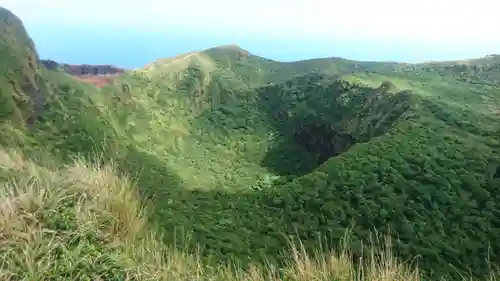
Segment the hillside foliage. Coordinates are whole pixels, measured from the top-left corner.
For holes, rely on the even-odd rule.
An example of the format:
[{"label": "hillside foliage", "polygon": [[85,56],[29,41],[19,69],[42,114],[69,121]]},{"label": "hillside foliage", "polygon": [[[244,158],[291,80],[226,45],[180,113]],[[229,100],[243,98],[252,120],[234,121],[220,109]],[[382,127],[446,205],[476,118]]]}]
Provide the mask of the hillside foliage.
[{"label": "hillside foliage", "polygon": [[[430,279],[495,278],[495,265],[500,264],[500,63],[497,55],[468,61],[415,64],[364,62],[333,58],[284,63],[255,56],[237,46],[224,46],[156,61],[144,68],[122,74],[113,83],[99,89],[60,71],[50,71],[37,63],[39,57],[20,20],[2,7],[0,11],[0,54],[0,185],[0,254],[6,262],[0,265],[0,277],[9,280],[86,280],[99,277],[106,280],[253,280],[411,280]],[[385,235],[391,244],[386,248],[370,240],[376,232]],[[299,247],[290,246],[290,236],[300,241]],[[349,229],[349,243],[338,248]],[[381,252],[365,252],[369,243]],[[417,262],[419,270],[407,265],[406,261]]]}]

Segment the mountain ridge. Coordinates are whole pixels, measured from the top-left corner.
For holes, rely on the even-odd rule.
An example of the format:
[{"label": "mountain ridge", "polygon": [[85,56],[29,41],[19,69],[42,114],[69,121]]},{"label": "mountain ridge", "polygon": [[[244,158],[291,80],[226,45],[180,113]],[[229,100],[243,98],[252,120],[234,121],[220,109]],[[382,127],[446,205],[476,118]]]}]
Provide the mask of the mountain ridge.
[{"label": "mountain ridge", "polygon": [[[110,83],[97,87],[63,72],[44,68],[19,19],[0,9],[0,56],[4,63],[0,69],[1,124],[0,146],[0,205],[0,231],[7,242],[0,252],[8,261],[0,265],[0,278],[16,276],[32,281],[77,276],[83,280],[120,280],[133,277],[137,280],[181,280],[185,277],[195,280],[270,280],[254,271],[264,267],[275,280],[389,280],[461,280],[471,276],[484,279],[493,274],[491,264],[500,264],[500,233],[498,229],[500,202],[500,79],[495,63],[466,67],[446,64],[418,66],[333,59],[282,63],[255,56],[235,45],[192,52],[151,64],[147,69],[120,72]],[[300,275],[311,262],[296,260],[297,272],[290,270],[290,259],[300,254],[291,247],[289,237],[300,239],[301,253],[317,253],[318,266]],[[388,258],[384,252],[366,253],[365,245],[371,241],[373,229],[393,240]],[[348,255],[332,254],[349,229]],[[420,272],[405,268],[399,261],[417,259]],[[135,204],[145,197],[150,218]],[[371,267],[375,275],[364,278],[355,275]],[[43,264],[32,258],[34,252],[46,257]],[[169,246],[176,251],[146,253]],[[226,263],[237,272],[216,268]],[[186,271],[178,271],[185,264],[194,264]],[[23,103],[15,94],[24,94]]]},{"label": "mountain ridge", "polygon": [[[328,69],[331,64],[341,64],[348,68],[348,72],[365,71],[383,72],[388,73],[396,71],[419,71],[431,68],[435,72],[441,73],[444,71],[458,71],[462,70],[461,66],[479,68],[490,67],[499,67],[500,63],[497,59],[500,55],[486,55],[482,57],[459,60],[433,61],[418,63],[397,62],[389,61],[361,61],[335,57],[313,58],[309,59],[283,62],[262,57],[255,55],[236,44],[228,44],[185,53],[165,58],[160,58],[142,67],[132,70],[141,72],[161,68],[173,63],[179,64],[181,59],[185,59],[191,57],[200,58],[204,57],[204,62],[198,62],[190,60],[194,64],[199,63],[209,65],[207,59],[212,60],[216,63],[221,63],[227,67],[232,64],[236,64],[243,59],[248,58],[254,60],[258,64],[267,65],[272,68],[270,71],[275,72],[281,72],[277,69],[281,67],[296,68],[305,68],[306,70],[294,74],[301,75],[318,69]],[[75,76],[100,75],[112,74],[117,76],[126,70],[110,65],[71,65],[62,63],[58,63],[49,59],[40,61],[51,70],[61,66],[68,73]],[[224,58],[224,62],[217,58],[219,52]],[[109,82],[98,85],[100,86],[111,83]],[[307,65],[313,65],[316,67],[310,67]]]},{"label": "mountain ridge", "polygon": [[[280,61],[262,57],[262,58],[276,62],[287,64],[291,63],[304,62],[314,60],[343,60],[353,62],[378,63],[400,64],[407,65],[424,65],[432,62],[437,64],[444,63],[444,64],[456,62],[479,61],[487,59],[496,59],[500,57],[500,54],[487,54],[480,57],[473,57],[465,59],[455,59],[436,61],[421,62],[415,63],[400,61],[402,62],[392,61],[377,61],[373,60],[365,61],[333,56],[306,59],[291,61]],[[236,44],[224,44],[226,45],[215,46],[186,53],[198,53],[202,52],[208,53],[212,52],[225,51],[239,52],[244,54],[249,55],[257,56],[250,51],[241,47],[240,45]],[[172,57],[181,56],[177,55]],[[169,59],[169,57],[164,59]]]},{"label": "mountain ridge", "polygon": [[125,72],[125,69],[116,67],[112,65],[108,65],[104,64],[100,65],[78,64],[73,64],[59,63],[55,61],[51,60],[39,60],[47,69],[52,70],[56,70],[61,69],[66,72],[72,75],[78,76],[89,75],[100,75],[117,74]]}]

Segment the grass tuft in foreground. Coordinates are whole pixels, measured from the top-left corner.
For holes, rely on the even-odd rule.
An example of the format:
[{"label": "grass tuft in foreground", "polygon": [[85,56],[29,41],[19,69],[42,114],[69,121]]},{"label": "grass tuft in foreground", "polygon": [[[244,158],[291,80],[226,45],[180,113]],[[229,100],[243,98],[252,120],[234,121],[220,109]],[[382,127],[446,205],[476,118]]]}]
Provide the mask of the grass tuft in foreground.
[{"label": "grass tuft in foreground", "polygon": [[353,264],[353,257],[345,246],[329,255],[319,254],[308,255],[300,243],[291,243],[290,259],[285,267],[280,269],[270,266],[253,266],[245,270],[229,266],[211,267],[203,265],[196,255],[184,253],[167,247],[148,224],[147,212],[133,185],[125,178],[116,174],[112,165],[101,167],[93,167],[80,160],[75,160],[72,165],[57,169],[42,167],[26,159],[16,151],[0,150],[0,261],[0,280],[213,280],[381,280],[420,280],[418,271],[413,265],[396,260],[390,249],[390,240],[384,248],[371,248],[356,268]]}]

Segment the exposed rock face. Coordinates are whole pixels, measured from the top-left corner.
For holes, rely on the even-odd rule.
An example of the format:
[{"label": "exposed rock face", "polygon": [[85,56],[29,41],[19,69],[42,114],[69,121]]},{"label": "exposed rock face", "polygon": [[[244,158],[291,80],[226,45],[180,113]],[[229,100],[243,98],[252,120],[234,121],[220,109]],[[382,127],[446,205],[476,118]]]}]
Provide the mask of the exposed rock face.
[{"label": "exposed rock face", "polygon": [[66,64],[58,63],[52,60],[43,60],[39,61],[48,69],[53,70],[59,69],[63,70],[69,74],[76,76],[97,75],[111,75],[123,73],[125,70],[121,68],[115,67],[111,65],[86,65],[88,64],[78,65]]}]

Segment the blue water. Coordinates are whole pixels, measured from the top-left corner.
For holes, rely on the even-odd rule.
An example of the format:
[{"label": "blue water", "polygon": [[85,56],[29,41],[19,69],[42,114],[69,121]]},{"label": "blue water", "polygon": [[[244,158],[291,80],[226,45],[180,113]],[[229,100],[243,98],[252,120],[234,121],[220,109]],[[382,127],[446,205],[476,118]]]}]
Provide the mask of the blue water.
[{"label": "blue water", "polygon": [[463,46],[455,44],[390,41],[348,41],[330,40],[317,38],[308,40],[265,38],[258,35],[247,35],[243,34],[233,35],[199,33],[175,30],[166,30],[146,31],[94,26],[73,26],[31,25],[27,24],[26,28],[35,43],[41,58],[55,60],[61,62],[76,64],[110,64],[127,68],[133,68],[140,67],[157,59],[174,56],[186,52],[199,50],[225,44],[236,44],[254,54],[276,60],[289,61],[320,57],[341,57],[350,59],[374,61],[393,61],[416,62],[435,60],[447,60],[480,57],[493,53],[500,53],[500,43],[474,46]]}]

